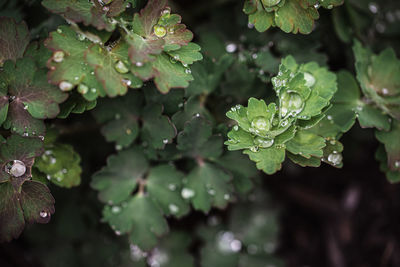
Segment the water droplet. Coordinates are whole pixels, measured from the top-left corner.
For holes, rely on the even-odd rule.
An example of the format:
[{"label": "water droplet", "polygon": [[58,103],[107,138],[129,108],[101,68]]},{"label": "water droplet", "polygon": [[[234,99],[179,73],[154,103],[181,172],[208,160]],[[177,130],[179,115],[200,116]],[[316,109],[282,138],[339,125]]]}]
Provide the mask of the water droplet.
[{"label": "water droplet", "polygon": [[225,231],[227,232],[220,232],[217,236],[217,247],[219,251],[225,254],[236,253],[240,251],[242,247],[242,244],[240,240],[236,239],[233,233],[229,231]]},{"label": "water droplet", "polygon": [[269,131],[271,126],[270,122],[264,117],[260,116],[255,118],[254,118],[251,123],[251,126],[260,131]]},{"label": "water droplet", "polygon": [[47,218],[48,217],[48,213],[45,211],[41,211],[39,214],[41,218]]},{"label": "water droplet", "polygon": [[254,28],[254,24],[250,23],[249,22],[247,26],[249,29],[253,29]]},{"label": "water droplet", "polygon": [[286,127],[288,123],[288,120],[282,120],[280,123],[280,127]]},{"label": "water droplet", "polygon": [[62,29],[60,27],[59,29],[58,27],[57,32],[61,34],[62,33]]},{"label": "water droplet", "polygon": [[306,84],[304,84],[308,87],[312,87],[315,83],[316,81],[314,76],[307,72],[305,72],[304,75],[304,79],[306,80]]},{"label": "water droplet", "polygon": [[233,128],[233,130],[238,131],[239,129],[238,125],[235,125]]},{"label": "water droplet", "polygon": [[55,164],[57,161],[55,157],[50,157],[50,162],[51,164]]},{"label": "water droplet", "polygon": [[127,86],[128,86],[128,87],[132,85],[132,84],[131,80],[127,79],[122,79],[122,83]]},{"label": "water droplet", "polygon": [[185,71],[186,74],[191,74],[191,69],[190,68],[186,68]]},{"label": "water droplet", "polygon": [[168,142],[168,139],[164,139],[163,142],[163,144],[168,144],[169,140]]},{"label": "water droplet", "polygon": [[52,56],[53,61],[59,63],[63,61],[65,55],[63,51],[55,51],[53,54],[53,58]]},{"label": "water droplet", "polygon": [[187,188],[183,188],[181,192],[181,196],[185,199],[187,199],[191,198],[195,196],[195,191],[194,191],[191,189]]},{"label": "water droplet", "polygon": [[115,149],[118,151],[122,150],[122,146],[121,145],[117,145],[116,144]]},{"label": "water droplet", "polygon": [[115,114],[115,119],[118,120],[121,118],[121,115],[118,113]]},{"label": "water droplet", "polygon": [[370,3],[369,3],[368,7],[371,12],[371,13],[376,14],[378,11],[378,5],[376,3],[372,2]]},{"label": "water droplet", "polygon": [[97,91],[97,89],[95,88],[91,88],[91,92],[94,93],[98,92]]},{"label": "water droplet", "polygon": [[139,247],[133,244],[130,244],[130,256],[132,260],[136,262],[141,260],[142,259],[147,256],[147,253],[142,251]]},{"label": "water droplet", "polygon": [[126,133],[127,135],[131,135],[132,134],[132,130],[128,128],[127,130],[126,128]]},{"label": "water droplet", "polygon": [[230,199],[230,195],[228,194],[224,194],[224,198],[225,200],[229,200]]},{"label": "water droplet", "polygon": [[258,56],[255,52],[253,55],[252,53],[252,57],[254,60],[257,59]]},{"label": "water droplet", "polygon": [[382,91],[383,96],[384,95],[388,95],[389,94],[389,90],[387,88],[383,88]]},{"label": "water droplet", "polygon": [[400,161],[395,161],[394,165],[397,169],[398,168],[400,167]]},{"label": "water droplet", "polygon": [[169,207],[170,212],[173,214],[175,214],[179,212],[179,207],[174,204],[169,204],[168,209]]},{"label": "water droplet", "polygon": [[167,32],[166,28],[162,26],[158,25],[155,25],[153,29],[154,30],[154,34],[158,37],[161,38],[165,36]]},{"label": "water droplet", "polygon": [[328,155],[328,161],[334,165],[339,165],[342,161],[342,157],[341,153],[339,153],[335,151],[332,152],[332,153]]},{"label": "water droplet", "polygon": [[119,231],[115,231],[115,234],[118,236],[122,235],[121,234],[121,232]]},{"label": "water droplet", "polygon": [[24,162],[23,162],[19,160],[15,160],[10,162],[5,165],[5,172],[15,177],[20,177],[25,174],[26,170],[26,166],[25,166]]},{"label": "water droplet", "polygon": [[169,257],[167,253],[162,250],[158,248],[155,248],[147,259],[147,264],[151,267],[158,267],[165,266],[169,261]]},{"label": "water droplet", "polygon": [[78,92],[82,94],[86,94],[89,90],[89,87],[86,85],[82,83],[80,84],[79,84],[78,88]]},{"label": "water droplet", "polygon": [[113,206],[111,209],[111,212],[115,214],[120,212],[121,211],[121,207],[117,206]]},{"label": "water droplet", "polygon": [[169,190],[174,191],[176,190],[176,185],[174,184],[169,184],[168,186]]},{"label": "water droplet", "polygon": [[288,113],[293,116],[296,115],[302,111],[304,106],[304,103],[301,97],[298,93],[294,92],[290,92],[284,91],[280,98],[280,103],[281,113],[282,117],[285,117]]},{"label": "water droplet", "polygon": [[61,83],[60,81],[59,87],[61,91],[68,91],[72,90],[73,86],[74,87],[72,83],[66,81],[62,81]]},{"label": "water droplet", "polygon": [[328,9],[332,9],[333,7],[333,5],[331,4],[327,6]]},{"label": "water droplet", "polygon": [[85,35],[81,33],[77,33],[77,39],[80,41],[84,41],[86,39]]},{"label": "water droplet", "polygon": [[43,142],[45,138],[44,136],[43,136],[38,136],[38,138],[42,140]]},{"label": "water droplet", "polygon": [[107,12],[111,9],[107,6],[105,6],[101,9],[105,12]]},{"label": "water droplet", "polygon": [[120,60],[115,64],[115,67],[116,71],[122,74],[124,74],[128,72],[129,72],[129,70],[127,66]]},{"label": "water droplet", "polygon": [[142,67],[143,65],[143,63],[141,62],[137,62],[134,64],[138,67]]},{"label": "water droplet", "polygon": [[208,193],[213,196],[214,194],[215,196],[215,190],[210,188],[209,190],[208,188]]},{"label": "water droplet", "polygon": [[331,115],[328,115],[327,118],[328,120],[332,120],[333,119]]},{"label": "water droplet", "polygon": [[254,140],[254,143],[258,146],[263,148],[267,148],[271,147],[274,143],[274,139],[267,139],[260,137],[257,136]]},{"label": "water droplet", "polygon": [[254,147],[250,147],[250,151],[254,152],[258,152],[259,150],[258,146],[252,146]]},{"label": "water droplet", "polygon": [[228,43],[230,44],[227,44],[225,48],[228,53],[234,53],[237,49],[237,45],[233,43]]}]

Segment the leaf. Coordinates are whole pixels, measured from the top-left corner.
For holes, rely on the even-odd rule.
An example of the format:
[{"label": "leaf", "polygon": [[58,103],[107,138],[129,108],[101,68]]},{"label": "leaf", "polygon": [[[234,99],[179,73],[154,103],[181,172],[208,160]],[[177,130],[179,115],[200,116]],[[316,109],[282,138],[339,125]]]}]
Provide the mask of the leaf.
[{"label": "leaf", "polygon": [[310,158],[312,156],[318,157],[322,157],[323,153],[322,148],[325,147],[325,140],[321,137],[309,132],[304,131],[300,131],[296,133],[293,139],[286,143],[286,147],[292,154],[301,155],[306,158]]},{"label": "leaf", "polygon": [[293,154],[289,152],[290,153],[287,153],[288,158],[293,162],[303,167],[318,167],[321,165],[321,161],[319,158],[311,156],[310,158],[302,157],[304,156],[300,155]]},{"label": "leaf", "polygon": [[110,156],[107,161],[107,166],[104,167],[92,177],[91,187],[99,191],[99,198],[102,202],[111,204],[119,204],[129,198],[137,186],[138,180],[142,178],[148,169],[148,163],[144,156],[144,152],[137,148],[133,148],[117,153],[119,154]]},{"label": "leaf", "polygon": [[307,7],[302,7],[298,1],[294,0],[286,0],[284,5],[276,11],[275,18],[275,22],[277,26],[287,33],[291,32],[294,33],[298,33],[307,34],[311,32],[314,24],[314,20],[318,19],[319,17],[318,11],[313,6]]},{"label": "leaf", "polygon": [[151,169],[147,177],[146,182],[146,189],[151,198],[159,205],[163,212],[166,216],[173,215],[178,218],[182,217],[188,213],[190,209],[188,204],[183,200],[180,193],[182,188],[182,181],[184,174],[176,170],[173,166],[167,165],[160,165]]},{"label": "leaf", "polygon": [[26,48],[28,46],[30,38],[28,28],[25,22],[16,23],[13,19],[9,18],[2,17],[0,20],[0,66],[2,66],[6,60],[12,60],[14,61],[19,58],[22,58]]},{"label": "leaf", "polygon": [[72,21],[76,23],[82,23],[86,26],[91,25],[95,27],[99,30],[103,30],[112,31],[115,29],[115,23],[113,23],[107,18],[119,15],[123,11],[125,10],[125,5],[123,0],[116,0],[112,1],[110,5],[102,5],[101,2],[95,1],[77,0],[73,1],[65,0],[43,0],[42,5],[52,12],[58,14],[62,15],[66,19]]},{"label": "leaf", "polygon": [[41,172],[45,174],[47,179],[53,183],[61,187],[71,188],[80,184],[81,180],[81,176],[82,170],[80,164],[81,159],[78,153],[74,151],[74,148],[70,145],[66,144],[54,143],[44,145],[46,150],[44,154],[40,157],[36,161],[34,166]]},{"label": "leaf", "polygon": [[[161,211],[151,199],[150,197],[143,194],[138,194],[127,201],[126,205],[117,213],[113,212],[111,207],[106,206],[103,212],[104,221],[108,222],[112,227],[113,229],[122,233],[129,233],[129,238],[131,242],[138,245],[142,250],[149,250],[155,246],[158,242],[157,238],[168,232],[168,224],[162,215]],[[146,213],[146,217],[142,215]]]},{"label": "leaf", "polygon": [[397,120],[392,120],[391,130],[387,132],[383,131],[376,131],[375,135],[378,140],[384,145],[387,155],[387,165],[389,170],[399,172],[400,170],[400,143],[399,139],[400,133],[400,124]]},{"label": "leaf", "polygon": [[380,162],[380,170],[386,174],[386,177],[390,183],[396,183],[400,182],[400,172],[398,171],[393,171],[388,168],[387,159],[387,155],[385,149],[383,145],[380,145],[377,150],[375,154],[375,158]]},{"label": "leaf", "polygon": [[182,46],[180,49],[176,50],[168,51],[167,53],[176,60],[180,62],[184,65],[190,65],[197,61],[199,61],[203,59],[203,57],[201,53],[200,52],[201,48],[198,44],[191,42],[189,42],[186,46]]},{"label": "leaf", "polygon": [[145,107],[142,113],[142,119],[143,123],[141,131],[141,135],[142,139],[155,149],[162,149],[167,143],[171,143],[173,138],[177,135],[177,131],[174,125],[166,115],[162,115],[163,111],[163,106],[158,104],[153,104]]},{"label": "leaf", "polygon": [[116,146],[122,148],[127,147],[135,141],[139,134],[139,129],[138,120],[139,120],[143,103],[143,97],[138,91],[133,91],[122,97],[100,100],[99,103],[93,113],[98,123],[103,124],[101,131],[108,142],[116,142]]},{"label": "leaf", "polygon": [[87,111],[91,110],[95,108],[97,104],[97,100],[89,101],[88,101],[78,95],[78,93],[71,93],[67,100],[60,105],[60,112],[57,117],[58,118],[64,119],[68,117],[71,113],[74,114],[81,114]]},{"label": "leaf", "polygon": [[5,128],[10,128],[14,132],[27,135],[43,135],[45,129],[42,121],[35,120],[40,119],[53,118],[57,116],[59,112],[59,108],[58,104],[66,100],[67,95],[56,88],[47,83],[46,74],[42,71],[37,69],[32,59],[26,58],[16,60],[15,64],[11,61],[5,62],[2,73],[0,71],[0,84],[4,84],[8,90],[8,95],[2,99],[12,100],[8,107],[8,115],[5,124]]},{"label": "leaf", "polygon": [[48,189],[44,184],[34,181],[25,181],[19,189],[15,189],[11,182],[0,183],[0,241],[10,241],[20,235],[24,228],[26,223],[48,223],[53,213],[55,212],[54,205],[54,199],[51,195]]},{"label": "leaf", "polygon": [[183,198],[189,199],[195,209],[208,213],[212,207],[225,208],[229,202],[233,191],[233,186],[228,182],[232,179],[229,175],[215,165],[207,162],[202,162],[191,171],[187,177],[187,182],[182,190],[182,194]]},{"label": "leaf", "polygon": [[250,150],[244,150],[243,154],[244,153],[247,154],[252,161],[256,162],[256,165],[258,169],[263,171],[268,174],[272,174],[281,169],[281,164],[284,160],[285,158],[285,148],[272,147],[270,148],[265,148],[267,149],[262,148],[255,152],[254,152]]}]

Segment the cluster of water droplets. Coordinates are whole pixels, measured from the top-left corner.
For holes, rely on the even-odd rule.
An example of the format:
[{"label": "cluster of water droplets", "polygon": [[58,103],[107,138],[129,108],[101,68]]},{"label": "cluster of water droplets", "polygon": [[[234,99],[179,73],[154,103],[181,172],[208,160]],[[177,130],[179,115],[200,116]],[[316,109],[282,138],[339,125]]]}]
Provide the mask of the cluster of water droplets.
[{"label": "cluster of water droplets", "polygon": [[226,231],[225,232],[221,232],[217,234],[216,241],[217,247],[220,252],[226,254],[239,253],[242,248],[242,242],[238,239],[234,237],[236,236],[232,233],[234,232]]},{"label": "cluster of water droplets", "polygon": [[14,177],[19,177],[23,176],[26,172],[26,168],[25,163],[19,160],[14,160],[9,162],[5,165],[5,172],[13,176]]}]

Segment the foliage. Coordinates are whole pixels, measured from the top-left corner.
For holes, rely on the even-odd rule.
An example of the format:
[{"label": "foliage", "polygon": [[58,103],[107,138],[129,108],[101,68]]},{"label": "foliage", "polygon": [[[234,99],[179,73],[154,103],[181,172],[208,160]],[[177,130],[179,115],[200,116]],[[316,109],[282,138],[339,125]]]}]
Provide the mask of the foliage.
[{"label": "foliage", "polygon": [[[286,266],[275,254],[279,233],[279,215],[264,187],[270,176],[291,166],[288,160],[302,167],[320,167],[322,162],[341,169],[346,161],[347,136],[373,131],[377,149],[375,157],[390,183],[400,182],[400,70],[398,32],[395,22],[400,19],[397,13],[389,13],[393,3],[377,7],[364,1],[346,0],[246,0],[238,4],[231,0],[213,1],[203,5],[181,1],[151,0],[116,0],[88,1],[47,0],[37,1],[20,0],[13,2],[0,1],[0,161],[0,242],[18,238],[28,223],[48,223],[55,212],[55,200],[50,192],[61,199],[59,217],[45,228],[55,237],[40,237],[38,227],[26,232],[26,239],[38,245],[34,252],[45,256],[47,248],[54,254],[43,261],[43,266],[54,266],[60,254],[68,266],[108,265],[113,266],[195,266]],[[185,25],[181,16],[172,12],[173,8],[185,14],[184,21],[193,25],[195,35]],[[70,242],[57,247],[57,238]],[[100,218],[112,231],[98,223]],[[371,11],[376,27],[369,21]],[[32,15],[30,9],[38,11],[39,15]]]}]

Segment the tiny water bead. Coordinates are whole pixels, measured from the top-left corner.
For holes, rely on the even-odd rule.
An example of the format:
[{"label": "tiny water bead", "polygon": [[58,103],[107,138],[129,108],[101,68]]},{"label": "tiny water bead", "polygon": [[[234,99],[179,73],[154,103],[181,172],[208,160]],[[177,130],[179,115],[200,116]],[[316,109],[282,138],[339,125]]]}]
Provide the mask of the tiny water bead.
[{"label": "tiny water bead", "polygon": [[170,259],[169,260],[169,255],[164,251],[159,248],[155,248],[151,253],[147,259],[147,264],[151,267],[159,267],[167,265]]},{"label": "tiny water bead", "polygon": [[376,14],[378,11],[378,7],[376,3],[372,2],[370,3],[369,3],[368,7],[371,13]]},{"label": "tiny water bead", "polygon": [[271,7],[275,6],[281,2],[281,0],[262,0],[263,5],[267,7]]},{"label": "tiny water bead", "polygon": [[20,177],[25,174],[26,170],[26,166],[25,165],[22,161],[18,160],[14,160],[6,164],[5,168],[5,172],[15,177]]},{"label": "tiny water bead", "polygon": [[138,67],[142,67],[143,65],[143,63],[141,62],[137,62],[134,64]]},{"label": "tiny water bead", "polygon": [[115,67],[116,71],[122,74],[128,73],[129,71],[128,67],[120,60],[115,64]]},{"label": "tiny water bead", "polygon": [[66,81],[62,81],[61,83],[60,81],[59,87],[61,91],[68,91],[73,90],[71,89],[75,86],[71,83]]},{"label": "tiny water bead", "polygon": [[59,63],[63,61],[65,55],[63,51],[57,51],[53,53],[53,61]]},{"label": "tiny water bead", "polygon": [[272,139],[267,139],[257,136],[254,140],[255,145],[256,145],[262,148],[267,148],[271,147],[274,143],[274,140]]},{"label": "tiny water bead", "polygon": [[228,53],[234,53],[237,49],[237,45],[233,43],[230,43],[226,45],[226,48],[225,48]]},{"label": "tiny water bead", "polygon": [[339,153],[335,151],[332,152],[332,153],[328,155],[328,162],[332,163],[333,165],[337,165],[341,164],[342,160],[343,157],[342,157],[341,153]]},{"label": "tiny water bead", "polygon": [[131,80],[127,79],[122,79],[122,83],[127,86],[128,86],[128,87],[132,85],[132,84]]},{"label": "tiny water bead", "polygon": [[302,111],[304,106],[304,103],[301,97],[298,93],[285,91],[281,96],[280,100],[281,100],[281,112],[282,117],[285,117],[290,111],[290,115],[294,116],[295,115],[296,115]]},{"label": "tiny water bead", "polygon": [[304,79],[306,80],[306,84],[304,84],[308,87],[312,87],[315,84],[316,80],[314,76],[309,73],[305,72],[304,75]]},{"label": "tiny water bead", "polygon": [[270,130],[271,127],[271,123],[264,117],[260,116],[255,118],[254,118],[251,123],[251,126],[255,128],[260,131],[266,131]]},{"label": "tiny water bead", "polygon": [[155,25],[153,29],[154,30],[154,34],[158,37],[160,38],[164,37],[167,33],[167,31],[165,27],[159,25]]},{"label": "tiny water bead", "polygon": [[400,161],[395,161],[394,165],[396,168],[400,168]]},{"label": "tiny water bead", "polygon": [[170,15],[171,11],[171,8],[170,7],[166,7],[165,9],[161,11],[161,16],[168,15]]},{"label": "tiny water bead", "polygon": [[78,88],[78,92],[82,94],[86,94],[89,90],[89,87],[86,85],[82,83],[80,84],[79,84]]},{"label": "tiny water bead", "polygon": [[47,218],[49,216],[48,212],[44,211],[41,211],[39,214],[40,217],[43,218]]},{"label": "tiny water bead", "polygon": [[185,199],[187,199],[191,198],[195,196],[195,192],[191,189],[187,188],[183,188],[181,192],[181,196]]},{"label": "tiny water bead", "polygon": [[173,204],[169,204],[168,209],[169,207],[170,212],[173,214],[175,214],[179,212],[179,207],[177,205]]},{"label": "tiny water bead", "polygon": [[121,211],[121,207],[117,206],[113,206],[111,209],[111,212],[115,214],[120,212]]}]

